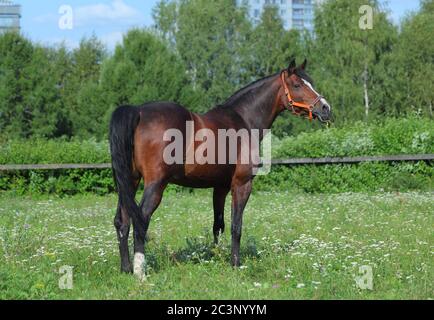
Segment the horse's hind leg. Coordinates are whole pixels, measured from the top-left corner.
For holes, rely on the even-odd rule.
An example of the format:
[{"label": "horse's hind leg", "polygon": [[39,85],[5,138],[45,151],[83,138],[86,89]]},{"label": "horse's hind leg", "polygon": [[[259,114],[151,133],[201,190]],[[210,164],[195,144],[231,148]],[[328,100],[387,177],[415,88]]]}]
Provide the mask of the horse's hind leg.
[{"label": "horse's hind leg", "polygon": [[[140,208],[146,222],[145,227],[145,235],[146,235],[152,215],[158,207],[161,202],[163,194],[166,184],[160,181],[145,185],[144,195],[140,204]],[[141,238],[135,227],[134,228],[134,272],[140,279],[143,273],[144,257],[144,247],[145,239]]]},{"label": "horse's hind leg", "polygon": [[214,240],[215,244],[218,244],[219,236],[223,233],[225,229],[224,216],[224,211],[225,201],[230,188],[215,188],[213,194],[214,223],[213,228]]},{"label": "horse's hind leg", "polygon": [[115,216],[114,223],[117,233],[119,243],[119,247],[121,260],[121,272],[130,273],[133,271],[131,266],[129,253],[128,240],[130,228],[130,219],[126,211],[122,209],[119,203],[118,204],[117,211]]}]

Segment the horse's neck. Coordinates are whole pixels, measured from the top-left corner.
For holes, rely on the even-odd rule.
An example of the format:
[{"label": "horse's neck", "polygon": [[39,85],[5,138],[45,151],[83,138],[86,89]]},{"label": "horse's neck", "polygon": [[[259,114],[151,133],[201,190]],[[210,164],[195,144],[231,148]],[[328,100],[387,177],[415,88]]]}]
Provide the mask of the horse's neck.
[{"label": "horse's neck", "polygon": [[260,88],[255,89],[254,97],[252,100],[252,95],[247,95],[245,100],[242,99],[234,105],[234,109],[244,120],[250,129],[256,129],[261,130],[270,129],[277,116],[279,113],[278,107],[276,104],[278,100],[277,96],[281,88],[277,82],[275,77],[272,77]]}]

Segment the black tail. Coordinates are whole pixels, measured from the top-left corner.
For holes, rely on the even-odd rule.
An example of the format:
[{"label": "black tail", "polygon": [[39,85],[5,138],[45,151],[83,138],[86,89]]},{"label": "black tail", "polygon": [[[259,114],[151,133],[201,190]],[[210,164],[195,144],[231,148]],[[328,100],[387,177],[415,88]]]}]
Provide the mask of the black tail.
[{"label": "black tail", "polygon": [[146,225],[144,217],[141,213],[141,211],[135,200],[136,189],[134,185],[133,169],[134,133],[140,118],[138,108],[127,106],[117,108],[112,115],[110,126],[110,146],[112,161],[112,167],[115,184],[119,195],[120,206],[127,210],[129,216],[132,220],[137,233],[141,237],[145,238],[145,231]]}]

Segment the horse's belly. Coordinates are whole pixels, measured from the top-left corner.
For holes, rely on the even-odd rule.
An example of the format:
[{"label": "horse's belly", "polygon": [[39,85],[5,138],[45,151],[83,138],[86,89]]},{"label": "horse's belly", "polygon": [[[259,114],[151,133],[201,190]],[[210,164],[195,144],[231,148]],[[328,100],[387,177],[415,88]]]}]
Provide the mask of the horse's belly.
[{"label": "horse's belly", "polygon": [[179,185],[187,187],[198,188],[210,188],[224,186],[230,186],[231,182],[233,169],[232,166],[220,165],[199,165],[184,165],[184,171],[182,175],[176,175],[172,178],[170,182]]}]

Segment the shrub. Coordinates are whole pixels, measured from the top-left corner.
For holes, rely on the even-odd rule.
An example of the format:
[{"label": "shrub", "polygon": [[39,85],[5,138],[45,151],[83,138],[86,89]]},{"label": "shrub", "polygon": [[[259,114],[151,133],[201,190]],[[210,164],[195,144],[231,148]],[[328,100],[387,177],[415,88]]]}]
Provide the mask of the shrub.
[{"label": "shrub", "polygon": [[[399,154],[421,154],[434,153],[434,128],[430,119],[412,117],[407,119],[388,119],[382,123],[367,124],[359,122],[343,128],[334,128],[316,131],[311,133],[303,133],[295,137],[289,137],[279,141],[273,142],[273,158],[310,157],[333,157]],[[256,189],[284,188],[295,189],[306,192],[334,192],[357,191],[396,190],[432,189],[433,168],[430,164],[423,162],[408,162],[404,163],[372,163],[329,165],[314,165],[283,167],[274,167],[270,175],[259,177],[256,182]]]},{"label": "shrub", "polygon": [[368,126],[366,123],[358,122],[343,128],[332,128],[323,130],[319,130],[311,133],[303,133],[295,137],[286,138],[279,142],[277,147],[273,152],[274,158],[299,157],[323,157],[330,156],[334,157],[353,156],[397,154],[415,154],[434,153],[434,129],[432,120],[424,118],[411,118],[407,119],[388,119],[383,123],[375,123]]},{"label": "shrub", "polygon": [[51,140],[39,139],[33,139],[31,140],[17,140],[9,141],[0,145],[0,164],[44,164],[55,163],[59,164],[74,163],[105,163],[110,162],[109,146],[107,141],[99,142],[95,140],[82,140],[74,139],[70,140],[62,139]]},{"label": "shrub", "polygon": [[[367,124],[358,123],[342,128],[325,129],[280,140],[274,137],[273,144],[273,158],[341,156],[434,153],[434,128],[430,119],[409,118],[411,119],[389,119],[382,123]],[[269,175],[258,177],[255,181],[255,190],[285,189],[307,192],[336,192],[392,190],[432,190],[433,170],[431,163],[421,162],[408,162],[404,163],[372,163],[329,165],[311,165],[286,167],[276,166]],[[90,163],[110,163],[109,147],[107,141],[99,142],[93,140],[81,141],[76,139],[70,140],[50,140],[37,139],[6,142],[0,145],[0,164]],[[70,194],[91,192],[101,194],[113,192],[114,190],[111,170],[73,170],[16,172],[0,173],[0,190],[12,190],[17,193],[41,193]],[[178,192],[181,188],[174,186],[169,189]]]}]

